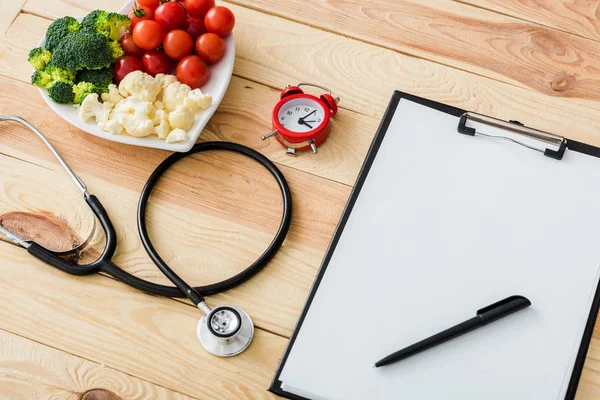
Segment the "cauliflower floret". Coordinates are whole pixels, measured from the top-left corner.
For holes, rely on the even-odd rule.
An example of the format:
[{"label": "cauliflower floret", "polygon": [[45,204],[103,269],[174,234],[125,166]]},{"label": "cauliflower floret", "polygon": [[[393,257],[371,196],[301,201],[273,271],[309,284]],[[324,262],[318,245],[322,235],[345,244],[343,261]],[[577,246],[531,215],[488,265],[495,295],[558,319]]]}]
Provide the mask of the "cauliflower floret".
[{"label": "cauliflower floret", "polygon": [[102,93],[101,98],[104,102],[108,102],[113,104],[114,105],[118,104],[120,101],[124,99],[123,96],[121,96],[117,87],[114,83],[108,86],[109,93]]},{"label": "cauliflower floret", "polygon": [[158,74],[155,76],[155,80],[161,85],[162,89],[164,89],[173,83],[178,82],[177,78],[173,75]]},{"label": "cauliflower floret", "polygon": [[183,84],[176,82],[165,88],[162,94],[162,102],[164,103],[165,109],[169,113],[174,111],[177,107],[183,104],[191,89],[188,85]]},{"label": "cauliflower floret", "polygon": [[190,109],[194,112],[198,112],[207,108],[212,104],[212,96],[204,93],[199,89],[195,89],[190,91],[188,95],[184,101],[184,105]]},{"label": "cauliflower floret", "polygon": [[169,114],[169,120],[170,126],[174,129],[182,129],[185,131],[189,130],[194,124],[195,120],[194,115],[189,108],[184,105],[179,105],[174,111]]},{"label": "cauliflower floret", "polygon": [[116,129],[119,127],[114,124],[120,124],[128,134],[137,137],[144,137],[154,133],[154,124],[150,116],[153,112],[153,107],[152,103],[138,99],[137,97],[128,97],[115,106],[114,110],[110,113],[110,120],[116,120],[117,122],[110,125]]},{"label": "cauliflower floret", "polygon": [[113,104],[108,102],[102,103],[98,102],[98,94],[94,93],[87,96],[82,103],[79,109],[79,116],[82,121],[86,122],[93,119],[97,122],[100,129],[104,130],[107,120],[108,122],[109,115],[113,107]]},{"label": "cauliflower floret", "polygon": [[166,139],[166,143],[172,143],[181,141],[185,141],[189,139],[187,132],[181,129],[175,129],[170,133]]},{"label": "cauliflower floret", "polygon": [[164,103],[161,101],[157,101],[154,103],[154,107],[158,110],[164,110],[165,108]]},{"label": "cauliflower floret", "polygon": [[143,101],[153,103],[157,98],[161,91],[161,86],[153,77],[140,71],[134,71],[125,76],[125,77],[121,82],[119,86],[119,92],[123,97],[134,96]]},{"label": "cauliflower floret", "polygon": [[87,122],[92,119],[95,119],[98,111],[103,105],[98,101],[98,94],[93,93],[86,96],[81,105],[79,109],[79,117],[83,122]]},{"label": "cauliflower floret", "polygon": [[123,134],[125,133],[125,129],[118,119],[110,119],[109,117],[109,119],[105,125],[104,130],[112,134],[117,135]]},{"label": "cauliflower floret", "polygon": [[171,128],[167,120],[161,120],[159,124],[154,126],[154,133],[157,134],[160,139],[166,139],[169,135],[171,132]]},{"label": "cauliflower floret", "polygon": [[163,121],[164,120],[168,122],[169,118],[168,114],[163,110],[155,110],[155,112],[153,118],[153,123],[156,125],[160,124],[162,120]]},{"label": "cauliflower floret", "polygon": [[113,104],[108,102],[104,102],[99,110],[97,111],[96,116],[96,122],[97,122],[100,129],[105,130],[106,125],[109,119],[110,113],[112,110],[114,106]]}]

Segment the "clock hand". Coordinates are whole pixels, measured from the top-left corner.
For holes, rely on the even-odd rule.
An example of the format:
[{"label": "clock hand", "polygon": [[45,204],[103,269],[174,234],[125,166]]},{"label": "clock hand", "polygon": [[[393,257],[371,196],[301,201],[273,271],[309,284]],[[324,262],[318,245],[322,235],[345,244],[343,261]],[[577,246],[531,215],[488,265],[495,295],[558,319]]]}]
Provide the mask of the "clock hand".
[{"label": "clock hand", "polygon": [[310,120],[312,121],[303,121],[306,122],[313,123],[317,121],[314,120]]},{"label": "clock hand", "polygon": [[310,129],[313,129],[313,127],[305,121],[302,121],[304,125],[308,126]]},{"label": "clock hand", "polygon": [[304,117],[300,119],[304,120],[316,112],[318,110],[313,110],[313,111]]}]

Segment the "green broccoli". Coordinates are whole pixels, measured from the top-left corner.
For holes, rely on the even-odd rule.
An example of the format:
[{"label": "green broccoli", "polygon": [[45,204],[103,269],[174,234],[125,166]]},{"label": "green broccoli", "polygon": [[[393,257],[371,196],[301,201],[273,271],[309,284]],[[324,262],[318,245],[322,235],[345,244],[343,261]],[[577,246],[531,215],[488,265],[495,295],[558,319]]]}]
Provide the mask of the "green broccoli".
[{"label": "green broccoli", "polygon": [[52,58],[52,54],[51,52],[41,48],[35,48],[30,51],[28,58],[28,62],[33,66],[36,71],[42,71],[48,64]]},{"label": "green broccoli", "polygon": [[107,39],[103,36],[99,34],[89,33],[81,31],[70,35],[61,42],[56,48],[53,54],[51,65],[64,69],[71,72],[76,72],[82,69],[97,69],[108,68],[113,62],[111,50]]},{"label": "green broccoli", "polygon": [[86,82],[81,82],[73,86],[73,90],[74,96],[73,103],[77,104],[81,104],[87,95],[98,92],[98,88],[92,83]]},{"label": "green broccoli", "polygon": [[116,41],[120,40],[121,36],[130,28],[130,19],[125,15],[115,13],[111,13],[100,10],[95,10],[85,17],[82,22],[82,29],[87,32],[92,33],[97,33],[101,34],[110,40]]},{"label": "green broccoli", "polygon": [[59,81],[54,83],[48,87],[48,94],[51,99],[55,102],[61,104],[72,104],[74,100],[75,96],[72,83]]},{"label": "green broccoli", "polygon": [[121,46],[119,42],[111,41],[109,41],[109,47],[113,61],[115,61],[121,57],[125,55],[124,51]]},{"label": "green broccoli", "polygon": [[46,88],[51,85],[54,81],[52,75],[49,73],[45,71],[35,71],[31,79],[32,84],[33,84],[41,88]]},{"label": "green broccoli", "polygon": [[97,89],[97,94],[108,93],[108,86],[113,83],[113,68],[105,68],[107,69],[95,70],[82,70],[78,72],[75,82],[77,83],[84,82],[92,83]]},{"label": "green broccoli", "polygon": [[80,31],[81,26],[77,20],[72,17],[64,17],[56,20],[50,24],[46,33],[45,50],[53,51],[59,44],[62,40],[70,34]]},{"label": "green broccoli", "polygon": [[58,67],[53,65],[49,65],[44,71],[51,74],[53,82],[68,82],[72,83],[75,79],[75,73],[69,71]]}]

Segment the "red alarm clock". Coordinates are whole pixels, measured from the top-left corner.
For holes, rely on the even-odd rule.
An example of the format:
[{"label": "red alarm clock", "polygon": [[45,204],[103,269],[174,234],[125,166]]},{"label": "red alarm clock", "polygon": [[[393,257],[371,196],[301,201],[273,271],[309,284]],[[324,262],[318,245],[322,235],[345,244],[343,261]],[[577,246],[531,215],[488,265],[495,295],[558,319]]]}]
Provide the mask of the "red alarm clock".
[{"label": "red alarm clock", "polygon": [[[273,137],[286,148],[289,155],[295,155],[297,150],[306,150],[311,149],[316,155],[317,149],[328,137],[330,130],[330,119],[337,114],[339,97],[333,97],[331,90],[319,85],[307,83],[301,83],[295,86],[289,86],[280,94],[280,100],[273,109],[272,117],[273,131],[262,137],[262,141]],[[318,97],[303,92],[301,86],[312,86],[328,92]]]}]

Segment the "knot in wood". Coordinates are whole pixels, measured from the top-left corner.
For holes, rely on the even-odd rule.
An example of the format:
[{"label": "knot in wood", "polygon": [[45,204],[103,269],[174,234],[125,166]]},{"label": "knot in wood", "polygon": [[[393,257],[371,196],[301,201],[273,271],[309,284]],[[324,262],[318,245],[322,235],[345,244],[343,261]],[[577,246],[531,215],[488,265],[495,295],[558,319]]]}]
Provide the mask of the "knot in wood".
[{"label": "knot in wood", "polygon": [[108,390],[102,389],[93,389],[83,393],[80,398],[80,400],[122,400],[121,397]]}]

